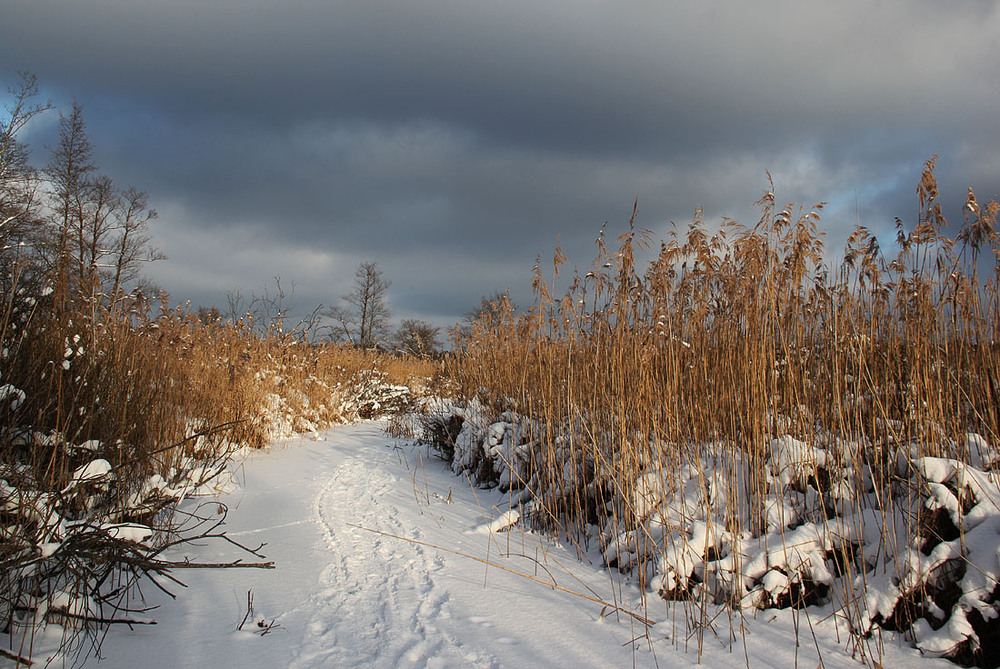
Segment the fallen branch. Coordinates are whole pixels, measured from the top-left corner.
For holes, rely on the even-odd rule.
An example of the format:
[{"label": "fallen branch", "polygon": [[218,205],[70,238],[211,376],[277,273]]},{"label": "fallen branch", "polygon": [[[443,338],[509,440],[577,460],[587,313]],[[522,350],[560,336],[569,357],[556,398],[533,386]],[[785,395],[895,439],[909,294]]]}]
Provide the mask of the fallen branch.
[{"label": "fallen branch", "polygon": [[19,666],[23,665],[29,667],[33,665],[33,661],[27,658],[21,656],[11,651],[0,648],[0,656],[14,661]]},{"label": "fallen branch", "polygon": [[172,562],[158,560],[146,562],[136,560],[129,563],[144,569],[148,569],[158,571],[162,569],[166,570],[175,569],[204,569],[227,568],[243,568],[276,569],[274,561],[260,562],[243,562],[241,559],[230,562],[210,563],[185,561]]},{"label": "fallen branch", "polygon": [[105,617],[71,613],[60,609],[52,609],[45,614],[48,616],[77,620],[88,623],[101,624],[124,624],[129,626],[136,625],[155,625],[158,623],[153,620],[142,620],[123,618],[109,618]]}]

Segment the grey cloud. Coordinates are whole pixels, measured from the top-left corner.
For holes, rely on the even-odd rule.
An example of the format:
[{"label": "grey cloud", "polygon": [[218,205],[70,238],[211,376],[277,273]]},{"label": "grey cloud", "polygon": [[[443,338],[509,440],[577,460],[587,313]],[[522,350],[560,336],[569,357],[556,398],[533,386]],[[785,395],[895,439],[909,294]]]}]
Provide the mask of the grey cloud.
[{"label": "grey cloud", "polygon": [[[12,23],[35,23],[19,34],[41,43],[41,61],[57,63],[92,83],[123,81],[182,114],[194,112],[188,96],[200,105],[227,110],[243,104],[250,114],[268,114],[274,122],[333,114],[390,122],[427,116],[495,135],[499,139],[569,143],[569,147],[602,146],[617,134],[627,150],[650,141],[650,129],[676,128],[703,141],[712,139],[706,129],[741,114],[759,131],[776,122],[801,133],[811,117],[847,122],[858,113],[889,112],[892,105],[911,115],[916,105],[939,109],[956,90],[973,103],[997,99],[987,86],[973,86],[998,63],[987,39],[974,39],[997,15],[928,3],[918,11],[908,2],[843,2],[834,7],[802,3],[698,3],[695,7],[600,2],[581,13],[575,3],[297,3],[283,6],[249,2],[177,3],[63,3],[40,0],[13,12]],[[65,33],[50,19],[62,15]]]},{"label": "grey cloud", "polygon": [[[924,159],[941,153],[939,174],[948,202],[959,208],[969,185],[986,200],[1000,185],[995,114],[1000,92],[992,83],[1000,58],[991,36],[1000,33],[1000,11],[993,2],[946,4],[929,0],[824,4],[774,0],[754,3],[534,2],[477,3],[301,0],[281,5],[246,0],[70,3],[36,0],[5,9],[5,25],[18,26],[0,42],[0,60],[31,71],[63,102],[75,95],[84,102],[101,165],[115,177],[149,191],[164,213],[159,224],[173,261],[157,271],[174,292],[207,295],[215,284],[260,285],[280,269],[308,300],[329,301],[330,285],[349,280],[352,264],[370,258],[400,266],[393,292],[397,310],[456,317],[485,293],[508,286],[522,291],[534,256],[550,254],[558,239],[575,264],[588,265],[601,223],[620,230],[638,197],[641,225],[665,235],[670,220],[685,226],[697,206],[713,221],[726,215],[750,222],[770,169],[780,199],[805,204],[826,200],[831,247],[858,220],[883,232],[915,209],[913,193]],[[211,266],[205,250],[238,238],[245,253],[217,252]],[[198,254],[182,241],[201,234]],[[456,269],[472,273],[456,281]]]}]

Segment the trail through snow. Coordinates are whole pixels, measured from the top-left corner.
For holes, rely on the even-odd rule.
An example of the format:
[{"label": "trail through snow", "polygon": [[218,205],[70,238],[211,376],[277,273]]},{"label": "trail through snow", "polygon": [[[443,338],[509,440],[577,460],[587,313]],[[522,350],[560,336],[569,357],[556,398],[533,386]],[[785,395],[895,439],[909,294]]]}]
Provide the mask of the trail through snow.
[{"label": "trail through snow", "polygon": [[[376,534],[370,529],[414,539],[421,537],[417,528],[404,526],[394,493],[406,482],[357,456],[341,464],[316,498],[315,515],[334,560],[323,570],[305,638],[292,667],[335,666],[425,666],[432,663],[442,666],[491,667],[498,661],[480,648],[463,649],[463,640],[451,633],[452,614],[446,587],[431,577],[443,568],[442,558],[430,555],[420,545]],[[358,526],[344,524],[344,510],[356,509],[359,513],[350,520]]]},{"label": "trail through snow", "polygon": [[[597,547],[564,545],[514,526],[509,531],[493,532],[511,520],[503,494],[473,489],[426,450],[384,436],[381,423],[364,423],[330,429],[319,440],[293,439],[251,457],[238,468],[241,491],[218,499],[230,507],[225,528],[233,539],[252,546],[264,543],[263,553],[277,564],[275,570],[237,569],[176,572],[188,587],[178,589],[175,601],[149,586],[143,592],[157,626],[111,629],[103,641],[101,667],[475,667],[675,667],[697,665],[699,635],[687,633],[684,606],[669,605],[651,595],[648,612],[642,609],[639,591],[585,556],[597,554]],[[861,667],[842,642],[845,630],[786,612],[766,611],[755,619],[731,621],[725,612],[701,633],[703,666],[802,666],[824,666]],[[924,666],[955,666],[921,659],[916,652],[894,641],[884,643],[884,667],[917,660]],[[192,559],[217,561],[245,557],[221,541],[187,550]],[[650,616],[660,623],[651,629],[594,599]],[[242,631],[237,628],[248,612],[248,596],[253,607]],[[796,623],[801,632],[797,645],[792,631]],[[807,624],[817,629],[815,642]]]}]

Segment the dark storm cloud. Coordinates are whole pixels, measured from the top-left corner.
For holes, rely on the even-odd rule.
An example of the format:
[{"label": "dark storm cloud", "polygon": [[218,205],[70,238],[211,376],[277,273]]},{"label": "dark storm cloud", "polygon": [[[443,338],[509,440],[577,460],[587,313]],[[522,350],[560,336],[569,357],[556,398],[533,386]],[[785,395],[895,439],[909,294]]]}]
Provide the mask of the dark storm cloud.
[{"label": "dark storm cloud", "polygon": [[374,258],[396,282],[391,292],[397,313],[451,321],[486,293],[509,286],[525,300],[526,275],[537,254],[549,256],[558,239],[577,264],[587,266],[602,222],[620,230],[638,197],[641,224],[663,235],[670,220],[685,224],[699,205],[713,221],[725,215],[750,220],[770,169],[780,201],[826,202],[833,247],[856,220],[889,231],[893,216],[913,214],[913,193],[923,160],[938,152],[943,191],[959,206],[969,185],[985,199],[1000,191],[995,77],[1000,61],[992,36],[1000,33],[996,4],[919,1],[808,3],[785,0],[753,3],[553,2],[460,3],[302,0],[284,3],[225,0],[170,3],[32,0],[5,9],[0,59],[8,68],[34,70],[62,109],[74,95],[82,101],[102,167],[118,179],[147,189],[162,214],[157,239],[172,258],[153,273],[175,296],[219,303],[223,289],[258,289],[275,274],[298,282],[297,302],[328,303],[345,290],[356,262]]}]

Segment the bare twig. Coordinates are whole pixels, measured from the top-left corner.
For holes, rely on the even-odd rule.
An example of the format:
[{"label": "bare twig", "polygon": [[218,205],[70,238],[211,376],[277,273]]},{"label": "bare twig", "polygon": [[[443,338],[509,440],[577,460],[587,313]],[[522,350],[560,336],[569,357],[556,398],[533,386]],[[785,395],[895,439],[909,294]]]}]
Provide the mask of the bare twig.
[{"label": "bare twig", "polygon": [[237,628],[238,631],[242,631],[243,627],[247,621],[253,614],[253,603],[252,590],[248,590],[247,597],[247,609],[245,615],[243,619]]},{"label": "bare twig", "polygon": [[11,651],[1,648],[0,649],[0,657],[2,657],[13,660],[17,666],[22,666],[31,667],[34,663],[31,659],[23,657]]}]

